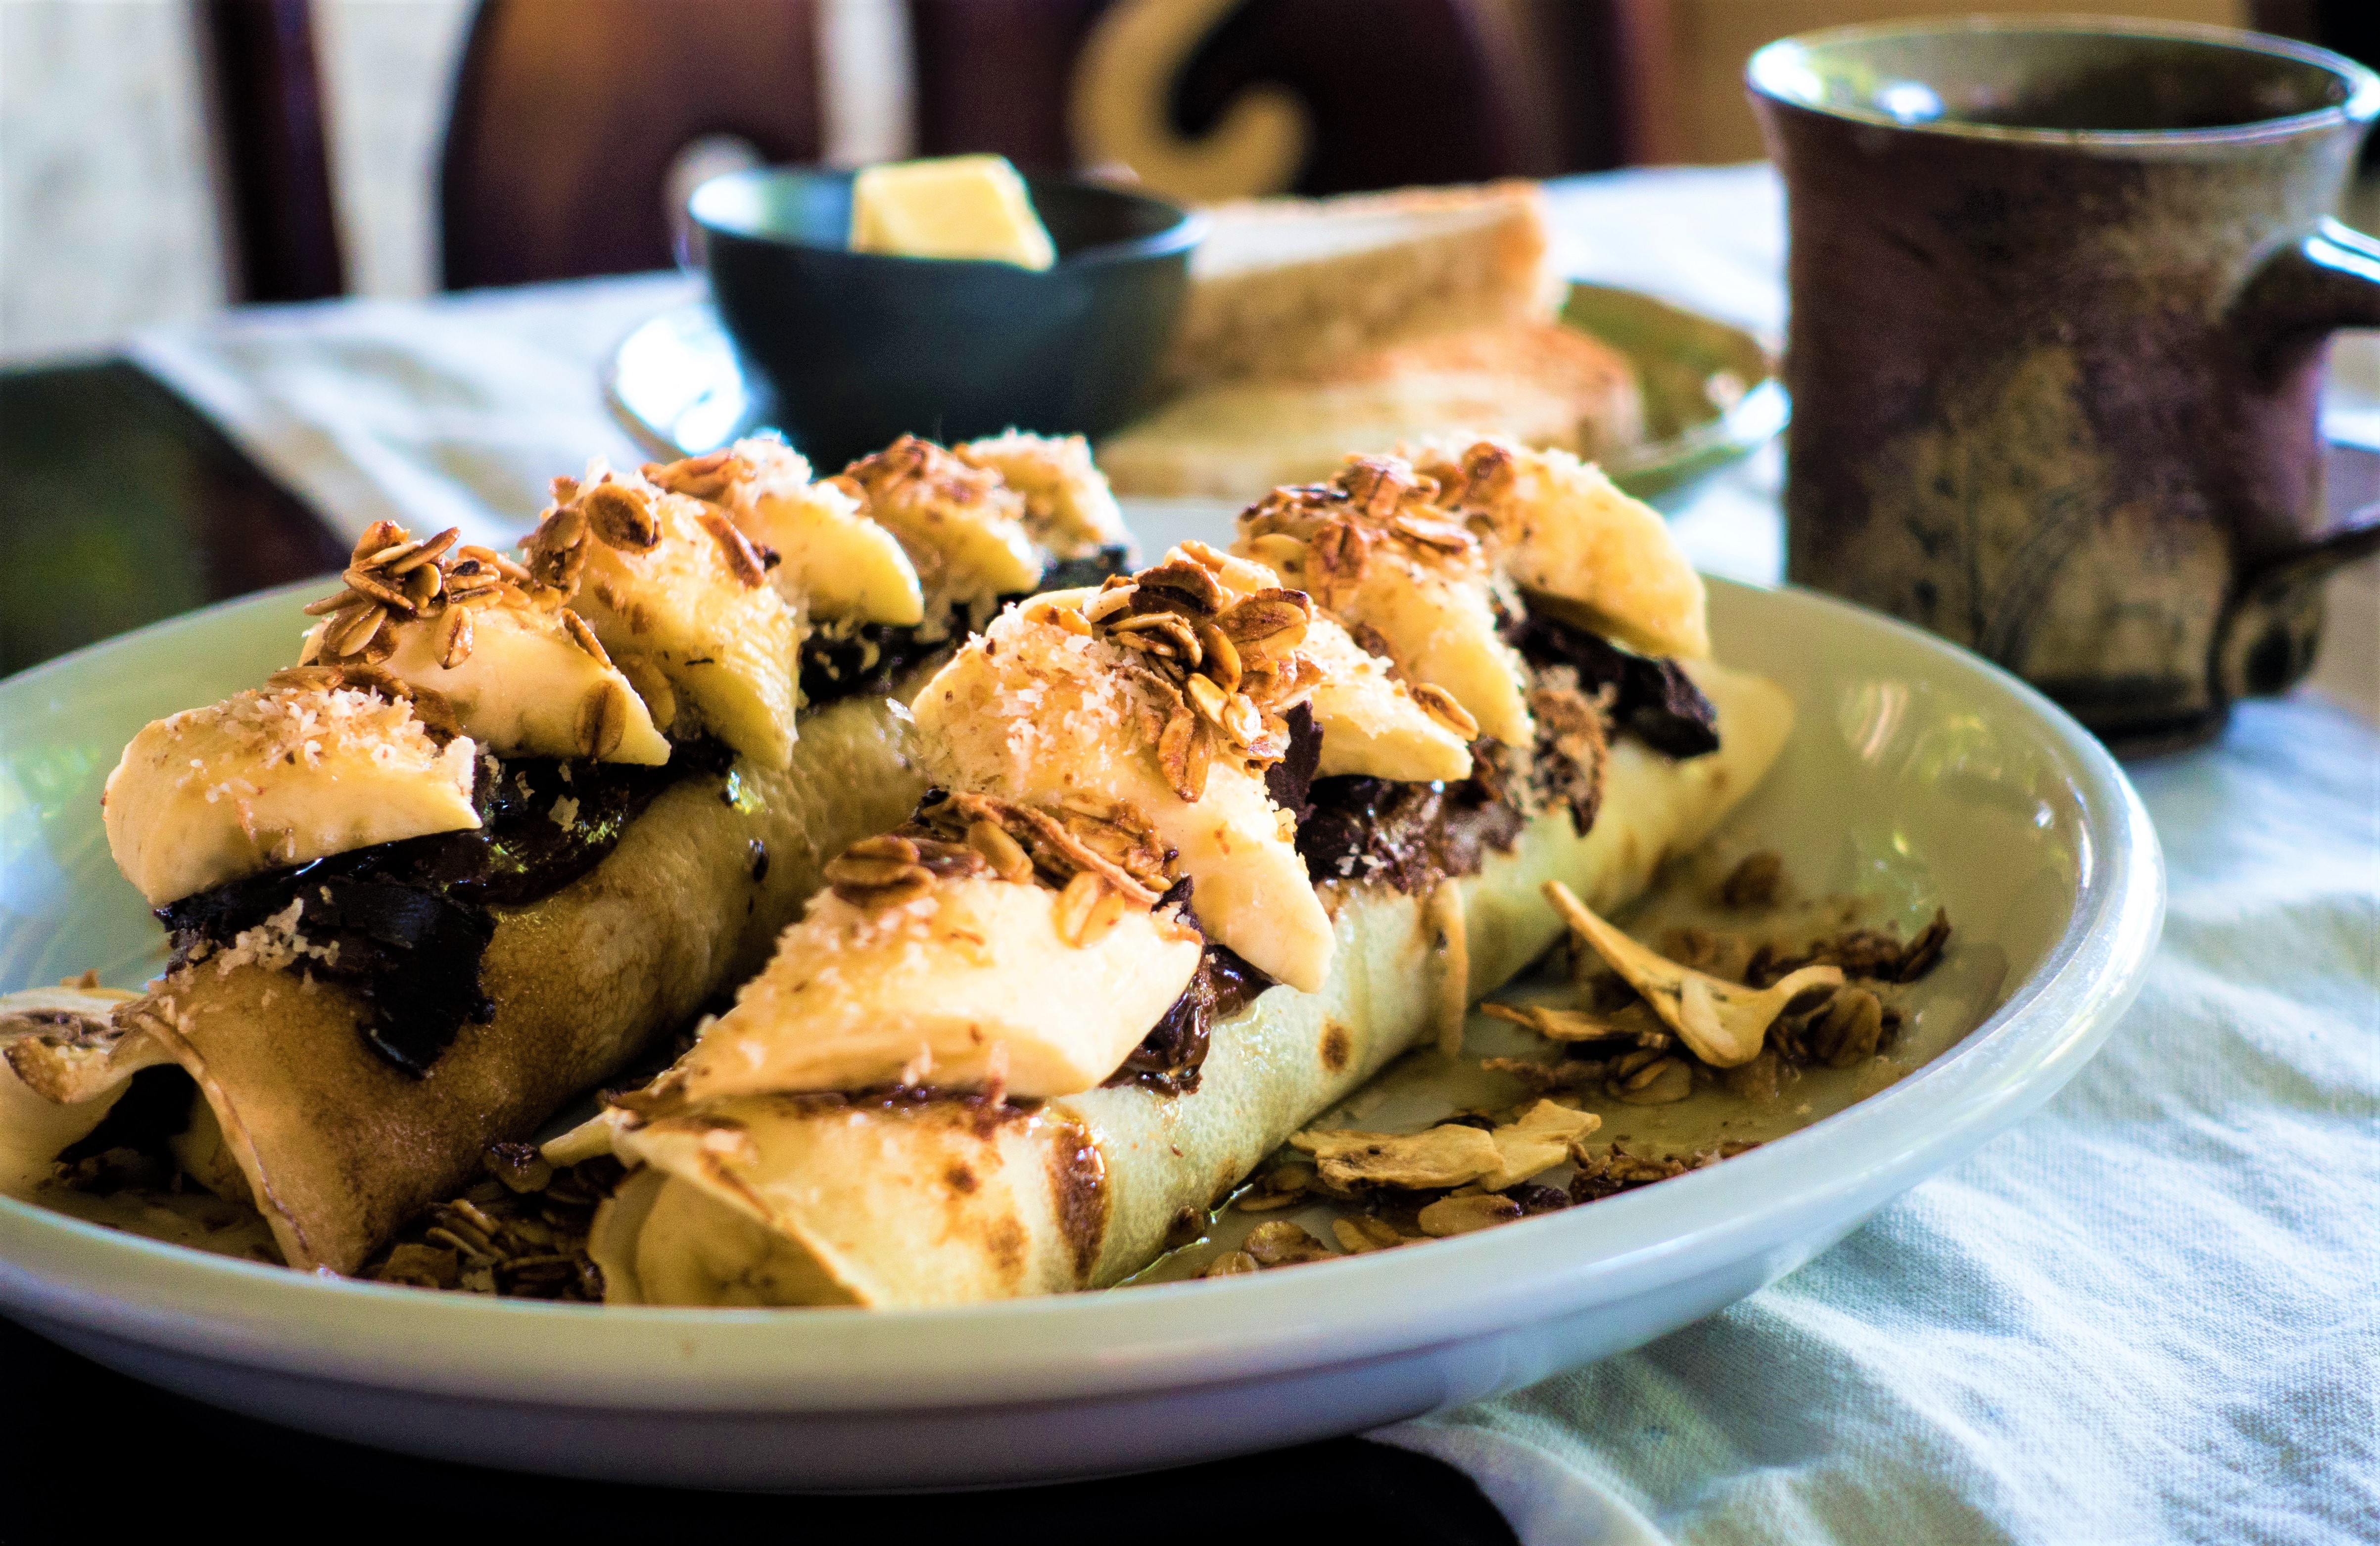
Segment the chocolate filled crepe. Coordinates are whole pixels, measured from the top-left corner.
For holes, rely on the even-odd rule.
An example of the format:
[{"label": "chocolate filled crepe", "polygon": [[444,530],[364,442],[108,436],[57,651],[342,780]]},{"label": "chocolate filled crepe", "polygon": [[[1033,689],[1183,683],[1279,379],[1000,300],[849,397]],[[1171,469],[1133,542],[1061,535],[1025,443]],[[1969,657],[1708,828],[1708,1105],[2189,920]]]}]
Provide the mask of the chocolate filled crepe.
[{"label": "chocolate filled crepe", "polygon": [[526,1137],[565,1102],[624,1069],[759,964],[839,851],[905,815],[926,785],[906,748],[905,697],[975,621],[1050,574],[1099,573],[1123,534],[1080,445],[1009,436],[972,453],[906,441],[823,483],[781,444],[756,441],[700,460],[564,480],[521,561],[382,525],[368,533],[292,669],[221,704],[157,721],[136,737],[108,788],[106,823],[115,858],[172,932],[173,964],[138,997],[67,990],[0,999],[0,1143],[12,1191],[52,1195],[103,1155],[143,1153],[225,1197],[253,1202],[290,1266],[353,1271],[401,1224],[471,1174],[489,1143]]},{"label": "chocolate filled crepe", "polygon": [[917,763],[936,788],[905,826],[848,851],[769,965],[666,1074],[546,1150],[557,1165],[607,1151],[632,1166],[589,1242],[612,1303],[922,1306],[1074,1290],[1116,1283],[1188,1237],[1268,1153],[1411,1046],[1460,1036],[1464,1007],[1517,973],[1561,932],[1539,888],[1555,878],[1605,910],[1638,895],[1665,859],[1695,845],[1763,776],[1791,731],[1792,705],[1771,682],[1708,662],[1700,586],[1657,518],[1570,458],[1489,442],[1418,458],[1357,458],[1330,484],[1279,491],[1244,515],[1232,554],[1186,543],[1150,570],[1014,609],[944,664],[916,698]]}]

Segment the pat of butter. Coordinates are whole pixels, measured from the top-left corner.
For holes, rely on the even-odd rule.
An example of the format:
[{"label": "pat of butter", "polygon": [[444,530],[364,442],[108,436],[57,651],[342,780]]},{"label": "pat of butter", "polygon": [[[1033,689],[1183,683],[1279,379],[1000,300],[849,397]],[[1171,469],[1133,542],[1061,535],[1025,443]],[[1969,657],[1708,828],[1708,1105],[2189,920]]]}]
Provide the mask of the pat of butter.
[{"label": "pat of butter", "polygon": [[1056,257],[1050,236],[1032,207],[1022,179],[1006,159],[994,155],[967,155],[880,165],[861,171],[854,180],[851,249],[923,258],[1002,261],[1035,270],[1050,268]]}]

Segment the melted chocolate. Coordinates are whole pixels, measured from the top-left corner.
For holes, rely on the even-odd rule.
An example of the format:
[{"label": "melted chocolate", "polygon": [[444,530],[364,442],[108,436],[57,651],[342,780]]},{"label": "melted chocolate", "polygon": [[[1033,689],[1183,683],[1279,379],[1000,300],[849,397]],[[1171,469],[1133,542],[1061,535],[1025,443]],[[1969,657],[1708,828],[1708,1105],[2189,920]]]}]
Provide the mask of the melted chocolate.
[{"label": "melted chocolate", "polygon": [[868,622],[846,634],[816,629],[805,640],[800,650],[800,685],[805,707],[815,707],[884,689],[895,679],[953,644],[949,636],[922,641],[918,628]]},{"label": "melted chocolate", "polygon": [[[1104,1083],[1112,1086],[1136,1082],[1164,1094],[1186,1094],[1197,1089],[1214,1021],[1232,1015],[1275,984],[1275,980],[1229,948],[1209,939],[1189,983],[1150,1032]],[[1182,921],[1196,928],[1199,926],[1190,902],[1192,882],[1185,876],[1172,887],[1158,906],[1178,905]]]},{"label": "melted chocolate", "polygon": [[1540,613],[1532,613],[1506,629],[1507,640],[1534,666],[1567,665],[1576,669],[1582,691],[1591,696],[1606,685],[1613,689],[1611,721],[1664,755],[1687,760],[1718,749],[1715,708],[1674,659],[1632,654],[1585,629]]},{"label": "melted chocolate", "polygon": [[1474,745],[1475,776],[1460,782],[1407,783],[1358,776],[1327,778],[1314,781],[1295,844],[1314,881],[1379,881],[1406,895],[1426,892],[1445,877],[1476,874],[1488,851],[1509,852],[1528,819],[1507,795],[1503,770],[1488,743]]},{"label": "melted chocolate", "polygon": [[1308,802],[1309,791],[1319,765],[1322,737],[1309,704],[1300,701],[1283,718],[1289,732],[1289,745],[1283,756],[1264,770],[1268,795],[1279,810],[1301,812]]},{"label": "melted chocolate", "polygon": [[[612,852],[630,823],[663,791],[688,778],[719,778],[733,765],[733,753],[713,741],[678,744],[664,767],[524,758],[503,762],[483,755],[474,796],[481,827],[384,843],[228,883],[159,908],[156,914],[171,933],[176,967],[203,949],[231,948],[240,934],[301,903],[297,928],[310,946],[330,953],[305,960],[304,971],[348,988],[364,1005],[361,1032],[378,1053],[408,1074],[425,1075],[464,1024],[492,1019],[494,1007],[480,986],[480,961],[496,926],[492,908],[524,906],[551,896],[591,870]],[[577,802],[567,825],[555,816],[556,804]]]},{"label": "melted chocolate", "polygon": [[[917,627],[868,622],[844,631],[827,626],[813,630],[805,640],[800,652],[800,685],[805,706],[813,707],[882,690],[900,676],[956,643],[949,634],[925,640]],[[1095,587],[1111,575],[1130,573],[1127,549],[1110,545],[1087,557],[1049,562],[1034,591],[1000,598],[1003,604],[1047,591]]]}]

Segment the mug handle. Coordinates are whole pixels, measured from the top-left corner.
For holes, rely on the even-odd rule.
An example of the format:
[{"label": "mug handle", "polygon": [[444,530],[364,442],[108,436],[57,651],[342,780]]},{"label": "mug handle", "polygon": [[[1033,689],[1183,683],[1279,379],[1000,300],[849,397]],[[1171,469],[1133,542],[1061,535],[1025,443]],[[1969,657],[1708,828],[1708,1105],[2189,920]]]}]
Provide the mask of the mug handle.
[{"label": "mug handle", "polygon": [[[2345,564],[2380,552],[2380,502],[2358,509],[2336,525],[2270,554],[2241,575],[2219,631],[2218,678],[2227,697],[2258,695],[2284,690],[2312,665],[2285,641],[2313,635],[2280,626],[2286,615],[2317,606],[2315,584]],[[2326,217],[2313,233],[2270,258],[2242,294],[2239,315],[2251,320],[2264,359],[2274,362],[2340,328],[2380,328],[2380,240]]]}]

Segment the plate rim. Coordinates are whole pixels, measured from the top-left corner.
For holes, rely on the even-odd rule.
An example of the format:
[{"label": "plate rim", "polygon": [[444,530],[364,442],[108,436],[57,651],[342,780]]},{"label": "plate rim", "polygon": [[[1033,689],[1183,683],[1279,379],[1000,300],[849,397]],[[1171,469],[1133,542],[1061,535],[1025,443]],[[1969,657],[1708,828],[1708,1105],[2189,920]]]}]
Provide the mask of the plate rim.
[{"label": "plate rim", "polygon": [[[307,1274],[176,1247],[0,1197],[0,1309],[195,1359],[382,1389],[567,1407],[720,1412],[892,1412],[1197,1388],[1413,1354],[1512,1329],[1790,1243],[1811,1220],[1874,1207],[1976,1146],[2045,1100],[2094,1054],[2139,990],[2162,927],[2164,859],[2144,807],[2115,759],[2061,709],[2000,669],[1910,625],[1813,592],[1710,581],[1742,604],[1821,607],[1840,624],[1897,635],[2012,701],[2076,795],[2084,850],[2073,913],[2038,968],[1955,1046],[1873,1096],[1717,1168],[1508,1228],[1246,1278],[925,1310],[726,1310],[571,1306],[446,1294]],[[228,625],[238,612],[277,606],[299,585],[221,604],[111,639],[0,682],[0,724],[17,694],[175,631]]]}]

